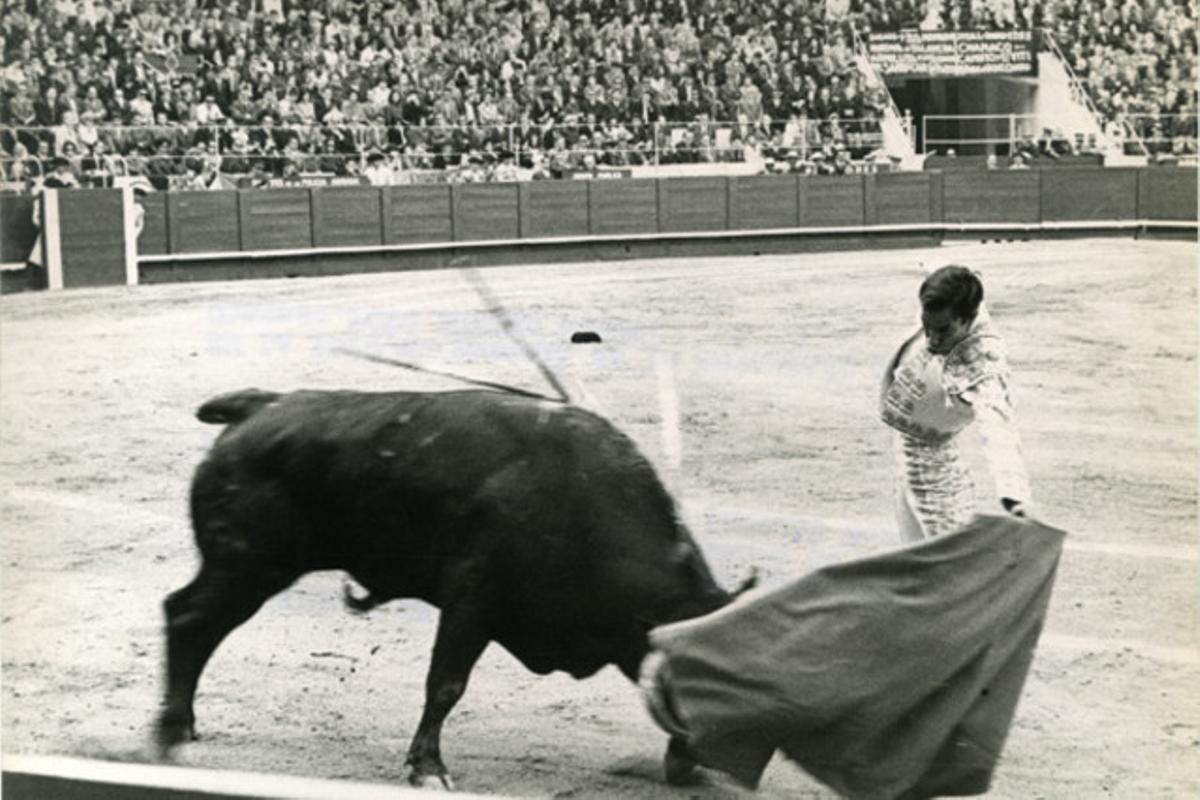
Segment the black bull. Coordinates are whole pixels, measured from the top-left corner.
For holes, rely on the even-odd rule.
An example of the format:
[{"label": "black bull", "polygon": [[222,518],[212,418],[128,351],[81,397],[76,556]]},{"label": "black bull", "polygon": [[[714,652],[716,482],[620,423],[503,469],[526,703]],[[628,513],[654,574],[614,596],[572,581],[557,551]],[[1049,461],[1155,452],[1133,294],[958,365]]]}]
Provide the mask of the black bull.
[{"label": "black bull", "polygon": [[[449,782],[440,754],[441,723],[462,695],[472,668],[490,640],[499,643],[536,674],[562,670],[580,679],[611,663],[635,681],[652,626],[710,613],[728,602],[653,469],[628,437],[594,414],[573,406],[491,391],[419,393],[297,392],[285,395],[249,390],[213,398],[198,410],[200,420],[228,425],[195,473],[191,497],[192,522],[202,564],[194,581],[166,598],[166,697],[157,732],[162,753],[194,734],[193,697],[204,666],[223,638],[253,615],[265,601],[311,570],[345,570],[369,593],[346,601],[361,610],[395,598],[420,598],[441,610],[427,681],[425,707],[407,756],[413,782]],[[691,767],[684,744],[673,740],[667,755],[668,779],[684,777]]]}]

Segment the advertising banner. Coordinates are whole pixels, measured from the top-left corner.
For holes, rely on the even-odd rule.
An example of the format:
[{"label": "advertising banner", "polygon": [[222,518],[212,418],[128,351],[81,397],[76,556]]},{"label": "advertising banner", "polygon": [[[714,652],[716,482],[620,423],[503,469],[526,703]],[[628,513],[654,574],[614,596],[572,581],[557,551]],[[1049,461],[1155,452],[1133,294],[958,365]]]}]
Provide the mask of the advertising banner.
[{"label": "advertising banner", "polygon": [[975,76],[993,74],[1030,75],[1036,72],[1036,53],[1032,31],[925,31],[915,30],[872,33],[868,45],[869,60],[884,77],[945,78]]}]

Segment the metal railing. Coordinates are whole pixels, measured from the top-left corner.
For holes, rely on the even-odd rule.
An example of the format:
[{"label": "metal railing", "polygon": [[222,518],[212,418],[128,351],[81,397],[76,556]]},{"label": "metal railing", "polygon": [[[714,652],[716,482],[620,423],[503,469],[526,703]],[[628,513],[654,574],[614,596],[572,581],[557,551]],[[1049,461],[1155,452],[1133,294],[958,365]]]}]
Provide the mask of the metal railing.
[{"label": "metal railing", "polygon": [[46,174],[47,165],[35,156],[14,157],[6,156],[0,158],[0,177],[6,183],[19,183],[39,179]]},{"label": "metal railing", "polygon": [[[198,169],[206,158],[224,159],[228,171],[249,173],[256,162],[265,163],[273,173],[282,170],[292,161],[324,160],[345,165],[357,160],[359,171],[364,171],[371,152],[395,154],[419,168],[432,169],[477,158],[486,163],[509,159],[529,167],[541,162],[592,160],[610,166],[722,163],[746,161],[747,152],[805,160],[826,145],[843,146],[859,158],[883,145],[879,118],[761,120],[755,123],[700,120],[689,122],[630,123],[626,125],[593,125],[589,124],[436,126],[324,125],[240,126],[220,125],[160,126],[107,126],[97,129],[97,153],[86,153],[82,158],[120,159],[124,173],[144,174],[150,162],[196,162]],[[59,128],[13,127],[0,130],[0,144],[74,141]]]},{"label": "metal railing", "polygon": [[[1098,127],[1103,131],[1105,117],[1093,100],[1085,84],[1075,72],[1053,33],[1044,27],[1041,31],[1041,38],[1046,47],[1060,63],[1068,78],[1073,98],[1087,109]],[[1141,155],[1148,155],[1148,151],[1136,132],[1118,121],[1125,143],[1132,143]]]},{"label": "metal railing", "polygon": [[[286,125],[109,125],[96,128],[99,140],[106,147],[115,146],[136,148],[163,143],[195,145],[213,143],[220,149],[229,148],[234,139],[244,135],[248,141],[264,141],[268,136],[280,150],[292,137],[303,143],[330,140],[364,149],[387,149],[434,142],[447,143],[462,151],[490,146],[502,146],[514,151],[521,149],[538,149],[529,144],[531,137],[543,140],[545,150],[556,136],[571,144],[582,138],[616,140],[648,144],[664,141],[671,131],[691,130],[697,135],[715,136],[724,130],[737,139],[783,129],[790,124],[828,127],[829,119],[765,119],[753,122],[698,119],[689,121],[643,123],[639,121],[614,125],[587,122],[542,124],[456,125]],[[65,126],[48,127],[11,126],[0,129],[0,135],[8,139],[36,144],[40,141],[54,142]],[[847,130],[878,130],[882,118],[842,118],[836,124]]]},{"label": "metal railing", "polygon": [[[34,156],[0,157],[0,185],[7,191],[27,191],[40,187],[45,177],[52,172],[51,162]],[[71,164],[71,174],[82,188],[102,188],[112,186],[115,178],[130,175],[124,156],[106,154],[100,162],[91,157],[77,158]]]},{"label": "metal railing", "polygon": [[1187,114],[1162,114],[1129,113],[1117,115],[1117,121],[1126,129],[1133,131],[1150,155],[1193,156],[1197,154],[1198,134],[1198,117],[1197,113]]},{"label": "metal railing", "polygon": [[869,49],[857,30],[852,28],[851,32],[854,51],[861,71],[865,73],[868,80],[868,85],[882,90],[887,104],[887,109],[895,120],[901,127],[909,142],[914,144],[912,120],[907,114],[902,113],[887,87],[886,82],[882,76],[871,61],[869,55]]},{"label": "metal railing", "polygon": [[[927,115],[921,119],[921,128],[924,154],[946,154],[953,148],[958,155],[975,154],[1013,154],[1021,148],[1044,139],[1048,131],[1037,114],[981,114],[977,115]],[[1074,153],[1101,153],[1105,145],[1093,131],[1066,131],[1063,138],[1053,137],[1058,141],[1066,141]]]}]

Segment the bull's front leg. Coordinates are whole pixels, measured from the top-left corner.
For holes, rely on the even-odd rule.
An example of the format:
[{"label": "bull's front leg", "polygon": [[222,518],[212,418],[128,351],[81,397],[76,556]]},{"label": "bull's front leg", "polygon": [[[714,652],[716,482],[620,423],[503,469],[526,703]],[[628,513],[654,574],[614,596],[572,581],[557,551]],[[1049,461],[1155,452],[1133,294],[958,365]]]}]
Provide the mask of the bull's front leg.
[{"label": "bull's front leg", "polygon": [[426,704],[416,733],[412,741],[406,761],[411,770],[408,781],[417,787],[453,790],[453,783],[439,753],[442,723],[465,692],[470,673],[489,641],[480,618],[480,606],[469,601],[458,601],[452,606],[444,608],[440,618],[426,684]]}]

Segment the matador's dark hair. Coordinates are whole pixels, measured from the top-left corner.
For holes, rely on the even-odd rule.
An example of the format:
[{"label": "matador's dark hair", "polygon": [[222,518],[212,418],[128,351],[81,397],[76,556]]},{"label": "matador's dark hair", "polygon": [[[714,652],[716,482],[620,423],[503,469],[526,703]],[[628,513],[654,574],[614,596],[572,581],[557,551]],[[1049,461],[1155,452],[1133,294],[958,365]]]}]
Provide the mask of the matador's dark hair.
[{"label": "matador's dark hair", "polygon": [[956,318],[969,321],[974,319],[984,296],[983,285],[978,275],[968,268],[958,265],[946,265],[929,274],[921,285],[918,294],[923,310],[930,312],[937,312],[948,309]]}]

